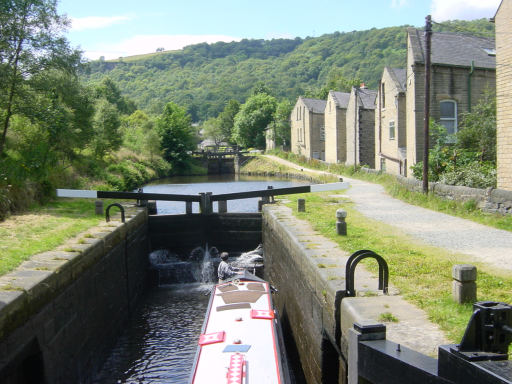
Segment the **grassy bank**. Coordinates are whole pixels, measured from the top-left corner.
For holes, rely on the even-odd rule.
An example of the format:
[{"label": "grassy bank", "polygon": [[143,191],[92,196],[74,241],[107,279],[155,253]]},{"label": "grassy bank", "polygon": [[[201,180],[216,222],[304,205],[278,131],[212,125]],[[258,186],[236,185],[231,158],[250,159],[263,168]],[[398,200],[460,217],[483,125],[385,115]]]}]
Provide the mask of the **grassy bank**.
[{"label": "grassy bank", "polygon": [[357,179],[371,182],[381,184],[390,195],[405,202],[433,210],[456,216],[496,228],[505,230],[512,231],[512,215],[504,215],[482,212],[474,201],[461,202],[452,200],[447,200],[439,197],[431,193],[427,195],[409,190],[397,182],[393,176],[388,174],[378,174],[363,172],[360,167],[350,167],[339,164],[333,165],[323,163],[314,159],[310,160],[292,153],[276,151],[271,153],[276,156],[303,166],[309,168],[330,172],[336,175],[352,177]]},{"label": "grassy bank", "polygon": [[0,260],[0,276],[12,270],[32,255],[46,251],[53,250],[64,243],[69,239],[105,220],[103,216],[97,216],[94,212],[94,201],[82,199],[60,199],[41,207],[37,207],[24,214],[15,215],[0,223],[0,252],[2,256]]},{"label": "grassy bank", "polygon": [[[395,228],[367,218],[351,207],[352,203],[328,193],[322,193],[286,196],[291,201],[288,205],[294,210],[294,214],[299,218],[309,221],[319,233],[337,243],[341,249],[351,253],[361,249],[370,249],[383,256],[388,263],[390,272],[390,283],[397,287],[406,299],[426,311],[430,319],[444,330],[451,342],[460,342],[462,336],[472,312],[472,305],[455,305],[451,298],[451,271],[453,264],[468,262],[464,255],[455,255],[445,250],[416,243]],[[512,276],[499,274],[483,265],[473,262],[478,268],[478,300],[510,302],[510,292],[512,292]],[[348,237],[337,236],[335,213],[340,207],[348,211]],[[307,211],[303,214],[296,211],[296,201],[299,197],[305,199]],[[379,270],[375,262],[366,262],[366,267],[375,273]]]}]

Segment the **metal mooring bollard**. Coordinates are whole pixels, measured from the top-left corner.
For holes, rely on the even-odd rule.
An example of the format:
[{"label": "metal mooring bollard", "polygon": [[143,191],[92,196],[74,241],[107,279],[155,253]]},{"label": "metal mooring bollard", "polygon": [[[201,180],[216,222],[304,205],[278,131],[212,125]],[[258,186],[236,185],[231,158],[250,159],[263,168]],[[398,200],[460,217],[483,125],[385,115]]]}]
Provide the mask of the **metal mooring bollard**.
[{"label": "metal mooring bollard", "polygon": [[305,199],[300,198],[300,199],[297,200],[297,211],[300,212],[305,212],[306,210],[306,204]]},{"label": "metal mooring bollard", "polygon": [[103,210],[104,206],[103,201],[99,200],[95,201],[95,214],[103,216]]},{"label": "metal mooring bollard", "polygon": [[342,209],[338,209],[336,212],[336,216],[337,220],[336,225],[337,234],[339,235],[346,236],[347,234],[347,224],[345,220],[347,216],[347,212],[346,211]]},{"label": "metal mooring bollard", "polygon": [[465,303],[475,303],[477,298],[476,289],[477,268],[475,266],[467,264],[460,265],[454,265],[452,269],[452,275],[453,279],[452,286],[452,294],[453,300],[460,304]]}]

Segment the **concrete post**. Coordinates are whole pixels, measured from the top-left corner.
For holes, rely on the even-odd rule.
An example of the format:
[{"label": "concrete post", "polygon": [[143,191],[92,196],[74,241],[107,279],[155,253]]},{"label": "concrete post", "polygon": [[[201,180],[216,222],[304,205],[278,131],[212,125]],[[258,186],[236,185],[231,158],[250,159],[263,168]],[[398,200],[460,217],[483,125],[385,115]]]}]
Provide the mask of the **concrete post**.
[{"label": "concrete post", "polygon": [[219,200],[218,203],[218,213],[227,213],[227,201],[225,200]]},{"label": "concrete post", "polygon": [[305,199],[299,198],[297,201],[297,211],[300,212],[304,212],[306,211],[305,206]]},{"label": "concrete post", "polygon": [[452,269],[452,275],[453,279],[452,286],[452,296],[454,301],[460,304],[465,303],[473,303],[477,301],[476,286],[477,270],[475,266],[467,264],[460,265],[454,265]]},{"label": "concrete post", "polygon": [[100,215],[102,216],[104,214],[103,209],[104,209],[104,205],[102,200],[98,200],[96,201],[95,202],[95,213],[96,215]]},{"label": "concrete post", "polygon": [[336,225],[337,234],[339,235],[346,236],[347,234],[347,224],[345,220],[347,216],[347,212],[346,211],[342,209],[338,209],[336,212],[336,216],[337,220]]},{"label": "concrete post", "polygon": [[193,213],[193,210],[192,201],[186,201],[186,214],[188,215]]}]

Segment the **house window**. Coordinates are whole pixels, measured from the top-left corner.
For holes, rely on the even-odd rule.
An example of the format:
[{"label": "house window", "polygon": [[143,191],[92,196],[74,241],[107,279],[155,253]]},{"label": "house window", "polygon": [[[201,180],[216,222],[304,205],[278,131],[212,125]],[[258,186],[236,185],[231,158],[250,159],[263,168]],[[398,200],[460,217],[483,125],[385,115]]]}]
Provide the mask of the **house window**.
[{"label": "house window", "polygon": [[386,172],[386,159],[381,157],[380,160],[380,169],[382,172]]},{"label": "house window", "polygon": [[449,135],[454,135],[457,131],[457,103],[452,100],[444,100],[446,101],[441,101],[440,106],[440,124],[445,127]]},{"label": "house window", "polygon": [[321,126],[320,129],[320,141],[325,141],[325,126]]},{"label": "house window", "polygon": [[382,108],[385,108],[385,85],[383,82],[381,85],[381,94],[382,104]]},{"label": "house window", "polygon": [[390,121],[389,124],[389,138],[390,140],[394,140],[395,138],[395,123],[394,121]]}]

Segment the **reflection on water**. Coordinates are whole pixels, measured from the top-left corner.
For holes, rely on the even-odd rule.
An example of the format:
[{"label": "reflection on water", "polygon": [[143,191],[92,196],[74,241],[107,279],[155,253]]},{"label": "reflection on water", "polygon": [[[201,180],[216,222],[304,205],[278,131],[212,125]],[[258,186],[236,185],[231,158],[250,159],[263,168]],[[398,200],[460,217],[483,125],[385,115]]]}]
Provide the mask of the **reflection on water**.
[{"label": "reflection on water", "polygon": [[[197,176],[177,177],[170,179],[159,180],[157,184],[151,184],[144,186],[144,192],[151,193],[166,193],[177,194],[196,195],[202,192],[211,192],[215,194],[231,193],[267,189],[268,185],[277,188],[282,188],[310,184],[304,181],[285,179],[259,177],[255,176],[217,175],[210,175],[208,176]],[[251,199],[233,200],[228,201],[228,212],[256,212],[258,198],[249,198]],[[173,214],[185,212],[185,202],[174,202],[158,201],[157,206],[158,214]],[[199,212],[199,208],[198,203],[193,203],[193,210],[195,213]],[[214,211],[218,211],[217,202],[214,202]]]},{"label": "reflection on water", "polygon": [[196,284],[181,284],[155,288],[147,292],[144,302],[133,315],[128,326],[94,382],[99,383],[187,383],[193,362],[200,332],[207,306],[209,297],[203,294],[212,286]]}]

